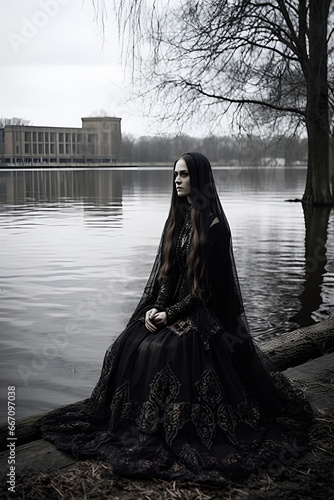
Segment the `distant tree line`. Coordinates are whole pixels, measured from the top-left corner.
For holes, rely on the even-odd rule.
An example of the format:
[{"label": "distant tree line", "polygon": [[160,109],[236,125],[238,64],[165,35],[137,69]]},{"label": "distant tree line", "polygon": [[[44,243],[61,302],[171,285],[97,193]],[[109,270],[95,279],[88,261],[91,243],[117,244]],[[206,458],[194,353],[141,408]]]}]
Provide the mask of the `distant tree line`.
[{"label": "distant tree line", "polygon": [[26,119],[16,117],[8,118],[4,117],[0,117],[0,128],[4,128],[7,125],[17,125],[22,126],[29,125],[32,123],[28,120],[24,120]]},{"label": "distant tree line", "polygon": [[298,162],[307,164],[307,139],[280,137],[271,138],[265,141],[255,136],[248,136],[244,138],[227,136],[191,137],[187,135],[173,136],[144,136],[137,138],[130,135],[123,135],[122,141],[123,155],[123,162],[137,163],[142,162],[172,162],[187,151],[199,151],[208,157],[211,162],[223,165],[260,165],[277,158],[284,159],[285,165],[292,165]]}]

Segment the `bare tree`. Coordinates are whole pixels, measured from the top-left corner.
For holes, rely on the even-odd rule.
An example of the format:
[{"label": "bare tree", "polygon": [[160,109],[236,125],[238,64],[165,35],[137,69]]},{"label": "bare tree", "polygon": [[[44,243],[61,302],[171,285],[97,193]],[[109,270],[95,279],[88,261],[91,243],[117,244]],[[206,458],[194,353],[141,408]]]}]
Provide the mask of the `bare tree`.
[{"label": "bare tree", "polygon": [[14,118],[7,118],[1,117],[0,120],[0,127],[2,128],[6,126],[7,125],[15,125],[24,126],[29,125],[32,123],[30,121],[22,118],[12,117]]},{"label": "bare tree", "polygon": [[[228,111],[233,112],[233,118],[240,127],[255,121],[260,128],[264,115],[271,117],[275,126],[285,130],[303,126],[307,133],[308,141],[308,172],[303,200],[304,204],[319,205],[333,204],[334,200],[330,185],[329,160],[329,139],[330,135],[329,116],[333,94],[328,75],[328,58],[332,51],[332,29],[327,30],[333,19],[332,0],[188,0],[177,2],[153,0],[149,3],[144,0],[124,0],[117,8],[120,30],[123,34],[127,32],[131,37],[132,62],[139,71],[143,81],[149,85],[143,89],[157,92],[165,110],[161,114],[163,119],[186,120],[199,112],[204,120],[220,119]],[[141,55],[137,47],[144,47]]]}]

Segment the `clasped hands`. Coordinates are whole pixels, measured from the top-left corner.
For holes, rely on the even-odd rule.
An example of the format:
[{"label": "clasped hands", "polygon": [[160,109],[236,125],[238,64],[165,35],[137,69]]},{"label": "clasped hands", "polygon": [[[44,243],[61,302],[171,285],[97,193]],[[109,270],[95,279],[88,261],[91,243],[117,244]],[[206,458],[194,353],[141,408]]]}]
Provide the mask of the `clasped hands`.
[{"label": "clasped hands", "polygon": [[148,330],[153,333],[155,333],[158,329],[160,327],[167,324],[167,316],[166,312],[162,311],[158,311],[156,308],[152,308],[146,312],[145,319],[145,325]]}]

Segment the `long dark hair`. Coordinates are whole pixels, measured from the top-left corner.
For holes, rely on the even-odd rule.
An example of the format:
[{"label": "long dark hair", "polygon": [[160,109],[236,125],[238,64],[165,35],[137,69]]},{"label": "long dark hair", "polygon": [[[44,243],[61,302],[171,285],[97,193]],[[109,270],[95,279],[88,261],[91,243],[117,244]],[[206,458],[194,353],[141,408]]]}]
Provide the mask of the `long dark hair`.
[{"label": "long dark hair", "polygon": [[[214,217],[221,213],[217,204],[218,196],[210,163],[206,157],[200,153],[186,153],[176,160],[174,164],[173,171],[178,160],[182,158],[186,163],[190,175],[191,193],[191,215],[193,226],[193,233],[190,246],[188,260],[188,270],[193,282],[193,288],[192,292],[199,298],[203,298],[206,294],[210,292],[210,285],[207,281],[208,272],[206,272],[207,262],[208,231]],[[168,276],[172,268],[175,252],[178,234],[184,221],[186,212],[189,207],[186,197],[178,197],[176,190],[174,182],[170,210],[166,224],[164,241],[163,245],[161,267],[159,273],[159,279],[162,280]]]}]

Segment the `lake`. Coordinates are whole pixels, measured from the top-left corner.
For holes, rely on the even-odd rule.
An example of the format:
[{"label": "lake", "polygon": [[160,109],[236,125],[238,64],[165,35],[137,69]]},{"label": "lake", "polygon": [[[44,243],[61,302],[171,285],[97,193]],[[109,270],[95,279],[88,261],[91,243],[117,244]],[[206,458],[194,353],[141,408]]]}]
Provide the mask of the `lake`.
[{"label": "lake", "polygon": [[[137,169],[0,170],[0,264],[1,272],[0,301],[1,395],[6,401],[7,386],[16,386],[17,418],[22,418],[88,397],[99,376],[105,350],[124,328],[139,299],[152,265],[170,204],[172,181],[172,168],[158,168]],[[334,313],[334,212],[326,209],[316,209],[305,215],[301,204],[285,201],[302,197],[307,169],[278,167],[256,168],[216,168],[214,172],[220,197],[231,228],[236,262],[250,328],[254,337],[264,340],[325,318]],[[1,409],[1,421],[6,418],[6,406]]]}]

